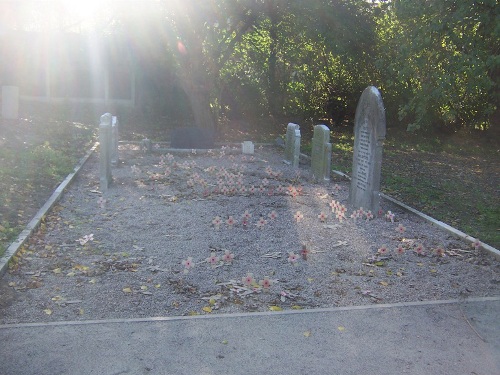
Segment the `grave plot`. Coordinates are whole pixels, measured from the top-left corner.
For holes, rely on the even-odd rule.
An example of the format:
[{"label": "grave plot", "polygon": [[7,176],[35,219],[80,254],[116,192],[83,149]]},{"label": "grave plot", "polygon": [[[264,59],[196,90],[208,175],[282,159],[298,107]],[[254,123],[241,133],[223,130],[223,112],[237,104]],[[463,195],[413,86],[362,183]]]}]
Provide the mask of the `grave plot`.
[{"label": "grave plot", "polygon": [[91,159],[55,209],[46,219],[42,227],[12,264],[4,279],[13,298],[0,307],[0,323],[225,313],[325,307],[498,295],[500,282],[498,263],[462,242],[383,201],[379,212],[349,205],[349,183],[341,181],[317,184],[309,167],[298,168],[283,163],[283,153],[271,147],[256,148],[253,155],[243,155],[240,148],[178,154],[147,154],[139,146],[123,145],[120,150],[120,164],[112,169],[113,182],[104,193],[100,191],[99,162],[97,155]]}]

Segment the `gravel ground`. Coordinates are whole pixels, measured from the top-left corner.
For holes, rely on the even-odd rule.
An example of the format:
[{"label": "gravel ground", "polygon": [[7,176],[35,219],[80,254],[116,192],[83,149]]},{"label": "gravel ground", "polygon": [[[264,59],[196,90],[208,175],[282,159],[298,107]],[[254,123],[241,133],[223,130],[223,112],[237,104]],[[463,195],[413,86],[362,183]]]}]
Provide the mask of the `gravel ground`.
[{"label": "gravel ground", "polygon": [[[433,226],[387,202],[382,201],[382,211],[371,220],[351,218],[353,209],[347,205],[349,183],[340,180],[325,184],[313,184],[308,166],[304,164],[296,171],[283,163],[281,151],[270,147],[259,148],[253,157],[237,154],[229,148],[222,151],[177,154],[173,155],[145,154],[134,145],[123,145],[121,152],[121,164],[113,169],[114,183],[105,194],[99,193],[98,158],[93,154],[75,181],[0,282],[0,324],[13,323],[227,313],[341,306],[500,295],[500,263]],[[334,216],[344,207],[346,218],[340,221]],[[222,222],[218,230],[212,222],[217,215]],[[244,279],[250,272],[254,280],[247,285]],[[226,223],[230,215],[236,220],[232,226]],[[394,214],[393,222],[386,217],[388,210]],[[190,256],[195,267],[185,267]],[[304,216],[297,222],[295,216],[298,210]],[[321,211],[328,216],[323,222],[319,217]],[[400,224],[406,229],[401,233],[396,230]],[[220,188],[238,190],[223,193]],[[330,206],[333,200],[338,203],[337,209]],[[238,181],[247,189],[242,193]],[[250,216],[243,222],[245,211]]]}]

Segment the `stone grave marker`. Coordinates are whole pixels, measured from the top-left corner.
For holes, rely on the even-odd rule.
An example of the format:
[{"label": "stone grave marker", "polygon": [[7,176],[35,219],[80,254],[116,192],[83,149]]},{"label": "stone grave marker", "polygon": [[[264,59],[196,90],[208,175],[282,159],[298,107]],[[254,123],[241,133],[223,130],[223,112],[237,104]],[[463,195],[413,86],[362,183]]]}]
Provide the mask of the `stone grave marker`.
[{"label": "stone grave marker", "polygon": [[104,113],[100,118],[99,132],[100,154],[100,187],[103,192],[107,190],[112,181],[111,162],[112,136],[112,115],[109,113]]},{"label": "stone grave marker", "polygon": [[330,142],[330,129],[324,125],[316,125],[314,128],[312,144],[312,148],[311,167],[313,175],[313,178],[319,182],[329,181],[330,179],[331,160],[332,146]]},{"label": "stone grave marker", "polygon": [[242,153],[245,154],[254,154],[254,144],[250,141],[244,141],[242,144]]},{"label": "stone grave marker", "polygon": [[16,86],[2,86],[2,112],[1,114],[4,119],[18,119],[19,101],[19,88]]},{"label": "stone grave marker", "polygon": [[111,161],[112,165],[118,165],[119,161],[118,149],[119,135],[119,124],[117,116],[112,116],[112,120],[111,127],[112,127],[111,134]]},{"label": "stone grave marker", "polygon": [[196,127],[180,127],[182,128],[177,128],[172,131],[171,140],[171,148],[178,149],[210,149],[214,148],[215,136],[214,132],[212,130]]},{"label": "stone grave marker", "polygon": [[301,135],[299,125],[292,123],[288,123],[287,130],[285,140],[285,160],[291,163],[294,168],[298,168],[299,164]]},{"label": "stone grave marker", "polygon": [[349,194],[349,203],[357,208],[362,207],[366,210],[370,210],[375,214],[379,211],[381,170],[382,161],[383,145],[386,133],[386,124],[385,111],[381,95],[376,87],[368,86],[363,92],[358,103],[355,115],[354,140],[354,149],[352,171],[352,177]]}]

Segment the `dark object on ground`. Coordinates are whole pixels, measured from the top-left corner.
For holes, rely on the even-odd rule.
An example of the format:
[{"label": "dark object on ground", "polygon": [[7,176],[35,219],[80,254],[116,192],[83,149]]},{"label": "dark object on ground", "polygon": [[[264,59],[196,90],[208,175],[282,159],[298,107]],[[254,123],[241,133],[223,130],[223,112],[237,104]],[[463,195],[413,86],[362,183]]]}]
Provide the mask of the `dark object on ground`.
[{"label": "dark object on ground", "polygon": [[183,128],[178,128],[173,130],[171,138],[171,147],[181,149],[207,149],[214,148],[214,132],[206,129],[195,127],[185,127]]}]

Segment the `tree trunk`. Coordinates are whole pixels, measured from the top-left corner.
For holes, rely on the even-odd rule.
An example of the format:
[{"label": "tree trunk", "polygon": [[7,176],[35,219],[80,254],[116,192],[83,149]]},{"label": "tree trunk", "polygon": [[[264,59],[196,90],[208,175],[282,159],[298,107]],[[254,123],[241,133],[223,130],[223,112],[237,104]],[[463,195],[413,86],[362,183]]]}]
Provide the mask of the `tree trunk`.
[{"label": "tree trunk", "polygon": [[192,82],[189,82],[183,86],[189,100],[194,118],[195,126],[206,129],[212,132],[216,130],[216,124],[215,119],[210,107],[210,94],[208,88],[203,85],[197,85]]},{"label": "tree trunk", "polygon": [[276,76],[277,48],[277,43],[278,11],[277,6],[274,1],[268,1],[268,14],[271,22],[270,31],[270,37],[271,41],[268,62],[268,87],[267,91],[268,109],[269,113],[274,116],[280,113],[278,106],[279,101],[278,96],[279,91]]}]

